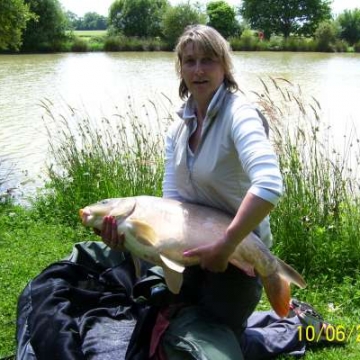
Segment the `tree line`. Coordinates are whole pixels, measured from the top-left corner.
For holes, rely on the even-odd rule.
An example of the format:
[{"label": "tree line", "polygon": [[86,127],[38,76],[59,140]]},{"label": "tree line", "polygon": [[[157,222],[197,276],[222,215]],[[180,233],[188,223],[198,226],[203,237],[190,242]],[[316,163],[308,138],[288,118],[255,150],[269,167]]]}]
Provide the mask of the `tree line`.
[{"label": "tree line", "polygon": [[95,12],[89,12],[85,13],[83,17],[81,17],[74,13],[70,11],[66,11],[65,14],[67,18],[68,24],[68,29],[71,30],[106,30],[108,26],[108,18],[102,15],[100,15]]},{"label": "tree line", "polygon": [[319,37],[346,42],[350,46],[360,46],[360,9],[346,10],[335,18],[331,15],[330,0],[279,0],[271,2],[267,0],[239,0],[239,6],[230,6],[226,1],[220,0],[209,1],[206,5],[188,1],[173,6],[166,0],[114,0],[106,17],[90,11],[81,17],[62,8],[59,0],[0,0],[0,51],[58,51],[71,35],[71,30],[107,30],[108,36],[120,36],[129,38],[158,39],[165,42],[170,50],[187,24],[207,24],[215,28],[227,39],[236,39],[250,32],[262,40],[268,40],[277,35],[287,39],[291,37],[304,38]]}]

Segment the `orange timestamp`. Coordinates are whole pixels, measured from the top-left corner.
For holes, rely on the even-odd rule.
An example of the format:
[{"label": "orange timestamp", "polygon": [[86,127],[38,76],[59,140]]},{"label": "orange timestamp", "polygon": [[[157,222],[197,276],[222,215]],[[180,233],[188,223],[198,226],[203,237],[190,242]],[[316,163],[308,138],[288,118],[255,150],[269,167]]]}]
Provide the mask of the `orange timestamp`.
[{"label": "orange timestamp", "polygon": [[299,341],[316,342],[321,342],[323,341],[335,343],[345,343],[350,341],[354,341],[360,344],[360,324],[355,324],[351,326],[335,325],[328,324],[324,324],[320,329],[316,329],[314,325],[308,325],[304,326],[302,325],[298,326],[298,337]]}]

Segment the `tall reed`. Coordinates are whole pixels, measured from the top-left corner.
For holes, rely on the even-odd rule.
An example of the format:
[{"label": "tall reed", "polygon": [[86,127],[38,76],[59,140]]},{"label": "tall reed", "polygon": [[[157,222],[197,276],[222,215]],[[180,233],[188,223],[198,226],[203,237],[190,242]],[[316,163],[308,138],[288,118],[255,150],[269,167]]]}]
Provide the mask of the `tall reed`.
[{"label": "tall reed", "polygon": [[170,120],[167,108],[172,105],[164,98],[156,104],[150,101],[143,105],[140,110],[136,110],[130,96],[122,108],[117,108],[115,113],[111,118],[91,119],[88,115],[69,106],[67,115],[56,115],[52,104],[47,100],[42,101],[42,105],[45,110],[45,123],[49,138],[50,160],[47,166],[47,180],[45,191],[41,192],[35,201],[35,206],[42,216],[57,217],[59,221],[78,222],[77,213],[79,208],[104,198],[132,196],[140,194],[148,194],[161,196],[161,186],[163,174],[163,135]]},{"label": "tall reed", "polygon": [[[262,91],[248,93],[270,120],[271,138],[278,153],[285,186],[285,194],[271,215],[274,238],[274,252],[308,276],[328,276],[335,278],[354,275],[360,267],[360,247],[358,222],[360,223],[358,170],[359,150],[359,141],[354,133],[347,137],[341,150],[331,134],[332,129],[322,118],[320,105],[316,99],[303,95],[300,88],[283,79],[262,80]],[[74,224],[78,223],[77,212],[80,207],[103,198],[148,194],[161,196],[161,186],[163,174],[163,141],[166,128],[171,119],[168,111],[171,107],[171,103],[149,102],[139,110],[135,109],[130,98],[128,103],[112,117],[94,121],[88,116],[70,107],[67,115],[56,116],[49,101],[43,103],[46,114],[52,160],[48,167],[48,179],[46,190],[36,199],[35,206],[41,215]]]},{"label": "tall reed", "polygon": [[346,135],[343,142],[333,138],[332,128],[322,119],[320,103],[314,98],[305,96],[298,87],[283,79],[271,79],[267,82],[262,81],[264,90],[260,93],[255,93],[257,102],[271,122],[272,139],[279,155],[279,160],[285,184],[285,195],[272,214],[272,219],[275,247],[281,258],[285,259],[307,274],[334,276],[352,275],[357,272],[360,264],[360,247],[358,222],[360,223],[358,170],[359,142],[355,132]]}]

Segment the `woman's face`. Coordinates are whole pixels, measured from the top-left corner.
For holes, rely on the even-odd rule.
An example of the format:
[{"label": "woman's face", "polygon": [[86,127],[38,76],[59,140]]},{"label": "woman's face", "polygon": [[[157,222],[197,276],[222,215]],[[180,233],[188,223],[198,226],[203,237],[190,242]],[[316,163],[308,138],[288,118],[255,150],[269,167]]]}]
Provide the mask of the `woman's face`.
[{"label": "woman's face", "polygon": [[189,91],[193,96],[196,102],[200,105],[208,105],[210,102],[212,97],[218,88],[223,83],[225,72],[218,58],[206,54],[198,47],[191,43],[190,43],[185,46],[182,56],[181,65],[181,75]]}]

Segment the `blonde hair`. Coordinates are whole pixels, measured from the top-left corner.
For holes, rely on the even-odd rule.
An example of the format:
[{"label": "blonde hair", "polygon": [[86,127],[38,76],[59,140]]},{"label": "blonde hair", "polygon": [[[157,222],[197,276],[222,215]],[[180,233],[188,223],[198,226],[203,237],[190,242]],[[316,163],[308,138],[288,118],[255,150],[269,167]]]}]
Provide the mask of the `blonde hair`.
[{"label": "blonde hair", "polygon": [[234,78],[232,71],[233,67],[230,53],[231,49],[227,41],[223,38],[221,34],[212,27],[204,25],[189,25],[180,37],[176,46],[175,51],[177,56],[176,63],[176,70],[180,79],[179,91],[179,95],[182,100],[188,97],[189,93],[188,89],[184,81],[181,77],[182,59],[183,51],[190,42],[200,49],[206,54],[214,57],[218,59],[223,67],[225,75],[224,76],[224,84],[228,90],[234,92],[240,89]]}]

